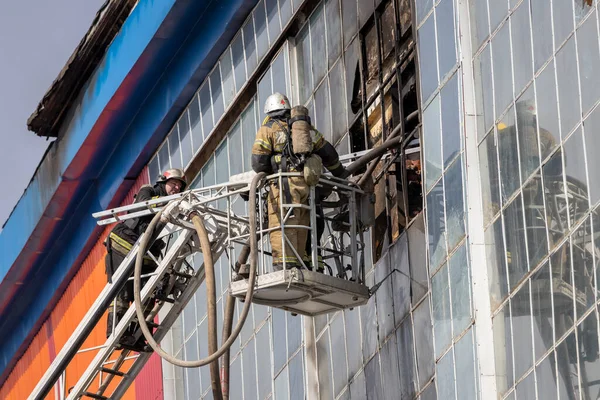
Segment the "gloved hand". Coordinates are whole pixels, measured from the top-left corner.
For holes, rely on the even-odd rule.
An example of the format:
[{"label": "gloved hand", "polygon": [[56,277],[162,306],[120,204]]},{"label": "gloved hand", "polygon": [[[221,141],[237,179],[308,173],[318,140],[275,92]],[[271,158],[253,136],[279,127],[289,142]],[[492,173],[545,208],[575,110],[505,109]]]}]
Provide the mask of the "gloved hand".
[{"label": "gloved hand", "polygon": [[339,178],[343,179],[347,179],[351,175],[349,171],[347,170],[349,169],[344,168],[342,174],[340,174]]}]

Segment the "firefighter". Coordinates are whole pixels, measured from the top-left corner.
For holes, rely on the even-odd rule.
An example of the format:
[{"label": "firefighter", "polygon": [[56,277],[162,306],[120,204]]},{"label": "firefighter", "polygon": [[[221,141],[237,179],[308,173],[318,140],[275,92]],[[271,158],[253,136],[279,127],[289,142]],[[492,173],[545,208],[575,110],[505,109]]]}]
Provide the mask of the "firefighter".
[{"label": "firefighter", "polygon": [[[152,219],[154,215],[149,215],[127,220],[119,223],[113,228],[106,240],[107,254],[105,260],[106,271],[108,282],[112,282],[112,276],[132,248],[135,243],[144,232]],[[170,169],[160,175],[155,185],[144,185],[135,196],[135,203],[150,200],[179,193],[185,190],[187,183],[183,170],[179,169]],[[116,326],[134,300],[132,280],[128,280],[124,287],[118,294],[108,311],[107,326],[106,334],[107,338],[112,334],[114,319],[114,326]],[[132,335],[135,327],[130,327],[120,342],[121,346],[136,350],[144,349],[143,336],[137,343],[133,343]],[[147,274],[153,272],[157,265],[149,256],[145,256],[143,265],[142,274]],[[157,258],[165,245],[162,240],[157,240],[151,247],[149,251]],[[112,313],[116,312],[116,318]]]},{"label": "firefighter", "polygon": [[[252,150],[252,167],[254,171],[270,174],[280,171],[285,172],[298,172],[303,171],[303,165],[298,163],[292,148],[291,129],[289,122],[291,114],[291,107],[287,97],[279,93],[274,93],[268,97],[265,103],[264,111],[267,116],[257,133]],[[285,228],[285,235],[289,241],[283,250],[281,230],[270,231],[270,239],[272,251],[274,270],[281,270],[283,266],[285,253],[285,263],[287,268],[300,267],[301,264],[295,253],[307,260],[305,253],[308,231],[300,228]],[[280,189],[284,203],[308,204],[309,188],[303,176],[295,177],[283,178],[282,189],[277,182],[272,182],[268,196],[268,224],[269,228],[280,226]],[[322,134],[311,126],[312,153],[319,156],[324,166],[336,177],[346,178],[349,174],[339,161],[339,157],[334,147],[326,141]],[[308,210],[300,208],[295,208],[293,213],[285,224],[310,226],[310,216]]]}]

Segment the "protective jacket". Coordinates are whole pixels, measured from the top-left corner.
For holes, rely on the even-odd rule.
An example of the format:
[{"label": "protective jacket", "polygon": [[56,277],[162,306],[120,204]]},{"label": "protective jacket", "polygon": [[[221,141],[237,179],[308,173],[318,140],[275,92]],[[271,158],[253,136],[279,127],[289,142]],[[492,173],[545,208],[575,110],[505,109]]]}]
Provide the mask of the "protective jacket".
[{"label": "protective jacket", "polygon": [[[289,171],[299,171],[298,166],[294,165],[290,162],[286,147],[291,149],[290,128],[285,120],[267,118],[257,133],[254,145],[252,151],[252,167],[254,171],[270,174],[280,170]],[[346,171],[340,163],[338,154],[335,149],[324,137],[319,131],[312,127],[311,134],[313,148],[312,153],[318,155],[322,160],[323,164],[334,176],[339,177],[344,175]]]},{"label": "protective jacket", "polygon": [[[140,236],[145,232],[154,215],[148,215],[120,222],[113,228],[106,241],[107,250],[109,254],[114,251],[118,253],[122,256],[126,256]],[[164,183],[160,183],[153,186],[147,185],[142,187],[135,197],[135,203],[142,202],[158,198],[167,195]],[[150,252],[156,256],[160,255],[160,251],[164,246],[164,242],[157,240],[150,249]],[[109,281],[110,281],[114,272],[119,265],[112,262],[106,262],[106,271]],[[145,257],[145,263],[152,263],[151,258]]]}]

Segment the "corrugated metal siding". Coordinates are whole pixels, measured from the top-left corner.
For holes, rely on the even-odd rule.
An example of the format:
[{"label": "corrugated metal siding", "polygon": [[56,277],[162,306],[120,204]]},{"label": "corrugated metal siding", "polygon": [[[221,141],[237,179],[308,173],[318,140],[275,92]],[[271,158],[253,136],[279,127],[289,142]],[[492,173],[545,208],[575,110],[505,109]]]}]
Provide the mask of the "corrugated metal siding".
[{"label": "corrugated metal siding", "polygon": [[[49,317],[22,358],[18,362],[4,385],[0,389],[0,399],[20,400],[26,398],[47,369],[55,355],[61,349],[104,287],[106,283],[104,259],[106,253],[103,241],[112,227],[108,227],[90,252]],[[124,399],[162,398],[162,374],[160,362],[153,357],[138,379],[143,382],[140,387],[134,382]],[[95,350],[76,355],[66,372],[66,388],[73,386],[95,356]],[[83,349],[101,345],[105,340],[105,323],[100,323],[92,332],[84,344]],[[145,167],[122,204],[130,204],[142,185],[148,184],[148,171]],[[53,400],[56,396],[52,393],[47,398]],[[144,395],[136,395],[139,390]],[[92,391],[98,386],[96,382]],[[155,396],[160,392],[160,397]]]},{"label": "corrugated metal siding", "polygon": [[[153,354],[136,379],[135,384],[135,399],[164,400],[162,369],[162,365],[160,357],[156,354]],[[133,391],[129,390],[129,394]]]}]

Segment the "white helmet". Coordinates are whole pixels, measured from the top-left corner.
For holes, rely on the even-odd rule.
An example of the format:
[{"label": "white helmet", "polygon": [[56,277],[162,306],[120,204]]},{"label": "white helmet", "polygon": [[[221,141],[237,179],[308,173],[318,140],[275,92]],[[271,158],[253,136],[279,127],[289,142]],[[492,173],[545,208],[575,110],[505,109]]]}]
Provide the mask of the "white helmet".
[{"label": "white helmet", "polygon": [[265,102],[264,109],[264,113],[267,114],[274,111],[287,110],[291,110],[290,102],[286,96],[280,93],[274,93],[268,97]]}]

